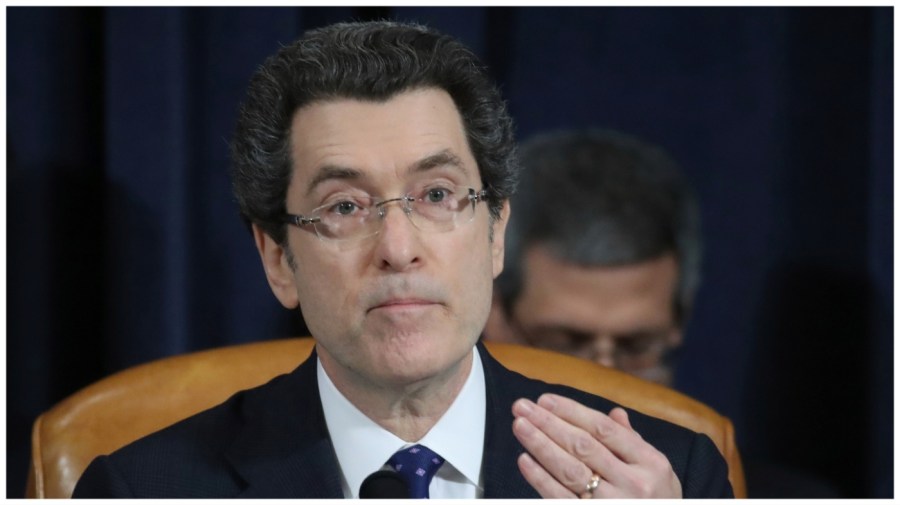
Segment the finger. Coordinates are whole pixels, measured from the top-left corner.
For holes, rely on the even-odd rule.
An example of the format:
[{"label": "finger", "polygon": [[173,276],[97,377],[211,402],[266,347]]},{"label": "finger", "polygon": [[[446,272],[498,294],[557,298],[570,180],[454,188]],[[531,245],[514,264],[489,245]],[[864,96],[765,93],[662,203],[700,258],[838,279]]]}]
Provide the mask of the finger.
[{"label": "finger", "polygon": [[[620,459],[588,432],[571,424],[540,406],[526,399],[522,399],[514,404],[513,409],[514,414],[528,420],[529,425],[522,425],[522,428],[532,427],[538,431],[540,435],[532,435],[532,440],[519,439],[536,460],[564,485],[579,494],[595,472],[611,484],[627,482],[628,468]],[[598,416],[607,417],[599,412],[593,411]],[[549,440],[544,446],[545,438]]]},{"label": "finger", "polygon": [[[610,430],[629,436],[637,452],[642,453],[635,464],[626,464],[618,458],[597,439],[545,409],[539,404],[543,403],[559,411],[557,402],[566,399],[552,395],[539,398],[538,406],[523,399],[513,405],[513,413],[518,417],[513,429],[526,428],[536,438],[542,435],[555,443],[548,433],[562,426],[566,430],[579,433],[593,445],[598,448],[594,456],[586,453],[587,457],[578,458],[587,465],[585,481],[575,476],[579,473],[569,473],[580,467],[566,467],[542,458],[536,449],[531,449],[533,458],[552,476],[571,491],[580,496],[585,493],[585,487],[589,480],[594,471],[603,479],[602,494],[608,497],[673,497],[681,495],[680,484],[665,456],[640,438],[631,428],[627,413],[622,409],[610,413],[614,418],[571,401],[576,408],[587,412],[593,423],[604,423],[610,426]],[[605,454],[607,459],[604,464],[597,464],[599,454]],[[528,442],[524,440],[525,430],[521,430],[523,445],[528,446]],[[560,450],[566,444],[562,441],[562,446],[558,443],[554,450]],[[532,424],[532,420],[541,426]]]},{"label": "finger", "polygon": [[609,417],[611,418],[623,426],[632,429],[629,421],[628,416],[626,411],[620,407],[616,407],[610,411]]},{"label": "finger", "polygon": [[[548,434],[534,425],[530,417],[518,417],[513,424],[513,430],[514,434],[535,461],[542,467],[558,482],[574,493],[580,492],[593,473],[585,464],[548,436]],[[533,410],[544,410],[529,402],[531,405],[520,406],[519,410],[526,408]],[[550,414],[544,411],[544,415]]]},{"label": "finger", "polygon": [[609,417],[623,426],[631,430],[638,437],[642,438],[640,434],[634,430],[630,423],[630,419],[626,410],[620,407],[616,407],[610,412]]},{"label": "finger", "polygon": [[[646,497],[681,496],[680,483],[674,473],[667,457],[640,437],[631,427],[627,413],[622,409],[613,409],[608,416],[579,404],[569,399],[554,395],[546,395],[538,400],[539,405],[544,404],[554,413],[563,418],[570,418],[574,424],[579,424],[591,430],[601,443],[629,464],[624,466],[622,474],[604,474],[600,468],[598,473],[627,496]],[[592,427],[591,422],[597,423]]]},{"label": "finger", "polygon": [[538,405],[544,408],[553,414],[590,434],[618,458],[629,464],[639,463],[644,460],[652,453],[658,452],[646,442],[630,427],[630,423],[625,426],[601,412],[591,409],[568,398],[552,394],[544,394],[538,400]]},{"label": "finger", "polygon": [[573,498],[577,497],[572,491],[560,483],[551,475],[527,453],[522,453],[518,459],[518,466],[523,476],[530,485],[539,493],[542,498]]},{"label": "finger", "polygon": [[[584,461],[588,458],[595,456],[597,451],[602,450],[603,446],[589,433],[580,427],[574,425],[541,406],[526,399],[522,399],[514,404],[514,414],[528,419],[534,426],[545,434],[554,442],[580,461]],[[603,416],[601,412],[593,411],[597,415]]]},{"label": "finger", "polygon": [[[613,486],[628,485],[630,470],[625,462],[587,430],[574,425],[539,405],[535,405],[526,415],[533,425],[586,467],[588,480],[594,471]],[[562,477],[558,476],[563,483],[579,493],[587,480],[582,480],[576,469],[569,469],[574,475]],[[615,426],[622,431],[626,429],[600,412],[573,402],[578,407],[587,411],[590,416],[596,417],[594,424],[604,422]],[[540,454],[532,453],[553,475],[558,475],[556,466],[542,459]],[[559,467],[559,472],[567,471],[565,467]],[[542,397],[539,402],[549,400]]]}]

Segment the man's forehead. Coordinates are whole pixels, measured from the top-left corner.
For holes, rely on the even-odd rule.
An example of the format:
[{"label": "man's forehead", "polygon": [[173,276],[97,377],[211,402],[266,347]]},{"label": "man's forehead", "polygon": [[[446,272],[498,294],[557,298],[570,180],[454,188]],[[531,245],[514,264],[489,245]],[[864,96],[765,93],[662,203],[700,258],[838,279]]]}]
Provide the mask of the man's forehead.
[{"label": "man's forehead", "polygon": [[661,284],[667,285],[676,281],[678,272],[678,261],[674,252],[665,252],[654,258],[615,265],[606,265],[601,263],[586,265],[564,259],[555,247],[542,243],[537,243],[524,248],[524,262],[527,271],[540,277],[555,280],[568,280],[588,284],[609,285],[616,284],[633,286],[636,291],[644,291],[652,289]]},{"label": "man's forehead", "polygon": [[556,319],[566,319],[562,312],[573,318],[575,314],[581,314],[583,319],[597,320],[602,319],[620,319],[628,321],[639,319],[667,319],[673,316],[671,303],[677,278],[677,262],[673,255],[664,255],[655,259],[628,265],[609,267],[585,267],[559,259],[545,247],[534,245],[526,249],[523,263],[524,289],[517,305],[528,298],[528,306],[537,310],[554,313]]},{"label": "man's forehead", "polygon": [[308,193],[322,182],[333,179],[361,179],[389,170],[398,175],[407,176],[438,168],[455,170],[469,177],[478,175],[478,168],[468,144],[461,117],[451,97],[444,91],[434,87],[401,93],[385,101],[370,101],[346,98],[316,101],[301,108],[294,115],[291,132],[291,158],[298,184]]},{"label": "man's forehead", "polygon": [[[471,168],[467,166],[458,155],[448,149],[444,149],[438,152],[424,157],[411,163],[400,171],[402,175],[414,176],[418,174],[425,174],[441,169],[457,174],[462,178],[467,177],[470,173]],[[363,168],[358,168],[326,164],[315,169],[310,180],[306,185],[305,194],[308,196],[314,192],[318,186],[328,181],[336,180],[351,181],[367,181],[371,175]]]}]

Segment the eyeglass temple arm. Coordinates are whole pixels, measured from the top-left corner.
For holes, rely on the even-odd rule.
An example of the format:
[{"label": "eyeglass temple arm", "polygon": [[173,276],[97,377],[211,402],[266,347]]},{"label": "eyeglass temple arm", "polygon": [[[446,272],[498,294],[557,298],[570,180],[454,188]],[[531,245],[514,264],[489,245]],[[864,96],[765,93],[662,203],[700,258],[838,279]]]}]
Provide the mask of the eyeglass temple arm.
[{"label": "eyeglass temple arm", "polygon": [[298,227],[302,227],[309,224],[313,224],[321,221],[321,218],[317,217],[305,217],[300,215],[288,214],[284,214],[284,223],[292,224]]}]

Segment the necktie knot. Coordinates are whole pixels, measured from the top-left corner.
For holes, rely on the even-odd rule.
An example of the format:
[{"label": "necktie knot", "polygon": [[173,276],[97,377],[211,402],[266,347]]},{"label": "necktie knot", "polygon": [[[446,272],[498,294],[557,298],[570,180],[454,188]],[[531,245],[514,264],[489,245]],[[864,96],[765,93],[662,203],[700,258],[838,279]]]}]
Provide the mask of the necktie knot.
[{"label": "necktie knot", "polygon": [[426,447],[419,444],[399,450],[388,460],[388,465],[400,474],[409,486],[411,498],[429,498],[428,488],[434,475],[444,462],[444,459]]}]

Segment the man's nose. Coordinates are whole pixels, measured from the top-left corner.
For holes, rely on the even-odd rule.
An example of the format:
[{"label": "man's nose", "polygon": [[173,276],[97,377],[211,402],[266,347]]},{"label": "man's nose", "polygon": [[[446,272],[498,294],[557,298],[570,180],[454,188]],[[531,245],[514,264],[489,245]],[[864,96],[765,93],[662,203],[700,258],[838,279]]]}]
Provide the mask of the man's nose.
[{"label": "man's nose", "polygon": [[419,233],[409,218],[405,209],[405,201],[399,200],[386,202],[380,209],[382,221],[374,258],[379,268],[387,268],[398,271],[406,270],[420,261],[419,252],[420,246]]},{"label": "man's nose", "polygon": [[612,368],[616,368],[615,355],[615,339],[605,335],[601,335],[596,337],[592,343],[591,347],[592,355],[592,360],[602,365]]}]

